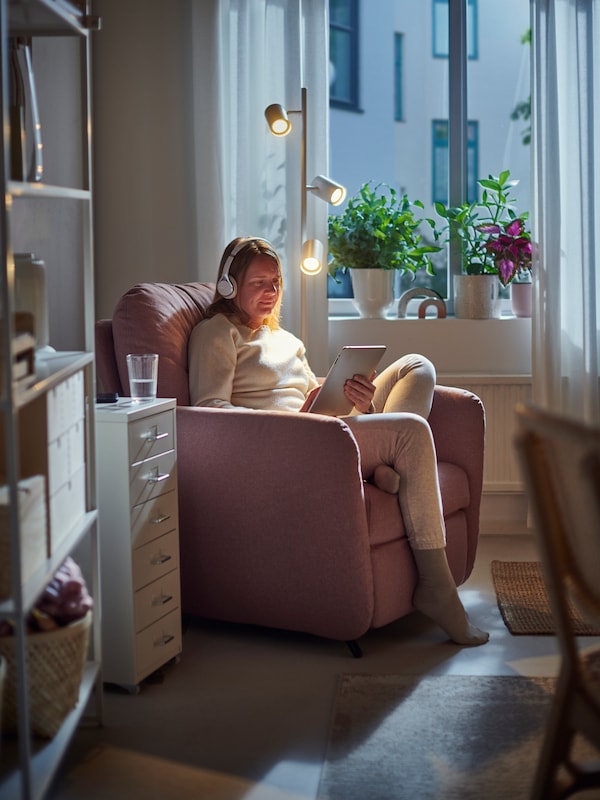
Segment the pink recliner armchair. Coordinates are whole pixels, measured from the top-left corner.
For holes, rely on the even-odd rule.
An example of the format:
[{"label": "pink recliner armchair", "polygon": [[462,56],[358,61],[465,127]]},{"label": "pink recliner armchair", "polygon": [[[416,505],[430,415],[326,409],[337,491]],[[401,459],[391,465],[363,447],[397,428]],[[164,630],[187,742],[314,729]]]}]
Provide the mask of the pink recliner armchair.
[{"label": "pink recliner armchair", "polygon": [[[187,354],[188,337],[214,296],[214,284],[143,284],[132,287],[117,303],[112,320],[100,320],[96,326],[96,361],[99,390],[128,394],[126,354],[134,351],[159,353],[158,396],[177,398],[177,420],[182,612],[206,618],[288,629],[352,643],[372,627],[381,627],[411,612],[416,570],[396,497],[380,490],[361,478],[358,449],[353,435],[342,420],[317,415],[198,408],[189,405]],[[457,586],[471,574],[477,548],[482,484],[485,417],[480,398],[462,389],[437,386],[430,421],[435,441],[446,525],[448,558]]]}]

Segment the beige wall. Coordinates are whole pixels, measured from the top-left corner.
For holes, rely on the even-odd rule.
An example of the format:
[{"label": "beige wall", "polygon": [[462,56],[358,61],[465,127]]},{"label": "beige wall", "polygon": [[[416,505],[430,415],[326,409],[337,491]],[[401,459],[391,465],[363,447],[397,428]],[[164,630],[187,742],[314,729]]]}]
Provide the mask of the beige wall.
[{"label": "beige wall", "polygon": [[102,18],[102,30],[93,36],[93,132],[94,154],[96,313],[98,318],[110,316],[119,296],[135,283],[146,281],[180,282],[197,279],[191,112],[189,100],[189,2],[160,0],[95,0],[94,9]]}]

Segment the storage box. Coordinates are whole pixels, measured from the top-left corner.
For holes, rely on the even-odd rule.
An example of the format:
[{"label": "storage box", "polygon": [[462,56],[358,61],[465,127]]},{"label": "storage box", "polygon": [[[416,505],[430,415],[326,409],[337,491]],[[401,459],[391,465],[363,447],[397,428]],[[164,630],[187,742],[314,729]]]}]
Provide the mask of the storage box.
[{"label": "storage box", "polygon": [[[36,475],[22,480],[18,483],[18,496],[21,544],[21,581],[26,582],[45,561],[47,549],[47,523],[44,476]],[[10,596],[13,590],[11,576],[11,558],[9,512],[9,492],[7,486],[0,486],[0,600]]]}]

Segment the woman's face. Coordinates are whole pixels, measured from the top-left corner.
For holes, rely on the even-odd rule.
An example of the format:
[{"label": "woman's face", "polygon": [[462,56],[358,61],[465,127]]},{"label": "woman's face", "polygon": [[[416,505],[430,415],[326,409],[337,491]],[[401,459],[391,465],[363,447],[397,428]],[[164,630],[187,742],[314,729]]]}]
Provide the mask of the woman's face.
[{"label": "woman's face", "polygon": [[239,306],[249,317],[248,326],[252,328],[257,328],[261,326],[266,318],[271,314],[278,300],[281,289],[281,283],[278,269],[272,258],[266,255],[258,255],[251,261],[246,270],[238,290],[237,302]]}]

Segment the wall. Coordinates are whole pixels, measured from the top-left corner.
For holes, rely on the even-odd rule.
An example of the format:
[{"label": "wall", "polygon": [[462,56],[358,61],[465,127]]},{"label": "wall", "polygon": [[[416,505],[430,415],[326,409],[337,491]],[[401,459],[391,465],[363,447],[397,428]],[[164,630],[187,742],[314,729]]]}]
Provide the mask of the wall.
[{"label": "wall", "polygon": [[93,67],[94,127],[96,308],[98,317],[111,316],[116,300],[133,284],[144,281],[182,282],[197,279],[193,155],[190,93],[189,2],[185,0],[169,3],[159,0],[95,0],[94,9],[102,18],[102,30],[93,37]]}]

